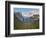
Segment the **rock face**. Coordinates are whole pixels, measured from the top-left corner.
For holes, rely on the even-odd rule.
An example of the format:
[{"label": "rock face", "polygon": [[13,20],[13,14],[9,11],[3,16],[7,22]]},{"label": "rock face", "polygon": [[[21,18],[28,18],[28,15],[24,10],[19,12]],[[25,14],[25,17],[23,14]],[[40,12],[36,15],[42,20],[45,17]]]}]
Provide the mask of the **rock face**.
[{"label": "rock face", "polygon": [[25,23],[33,22],[32,23],[39,21],[37,20],[39,20],[39,16],[40,15],[36,14],[30,17],[21,16],[23,15],[18,12],[16,13],[14,13],[14,18],[16,18],[21,21]]}]

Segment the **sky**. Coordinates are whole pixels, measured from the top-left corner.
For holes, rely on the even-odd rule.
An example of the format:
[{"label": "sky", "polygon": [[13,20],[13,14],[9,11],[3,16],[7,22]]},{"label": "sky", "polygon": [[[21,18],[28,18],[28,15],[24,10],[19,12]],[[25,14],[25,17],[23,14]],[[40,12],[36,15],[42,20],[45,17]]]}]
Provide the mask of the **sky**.
[{"label": "sky", "polygon": [[35,10],[39,11],[37,10],[39,9],[29,8],[14,8],[15,13],[16,12],[25,13],[31,12],[30,13]]}]

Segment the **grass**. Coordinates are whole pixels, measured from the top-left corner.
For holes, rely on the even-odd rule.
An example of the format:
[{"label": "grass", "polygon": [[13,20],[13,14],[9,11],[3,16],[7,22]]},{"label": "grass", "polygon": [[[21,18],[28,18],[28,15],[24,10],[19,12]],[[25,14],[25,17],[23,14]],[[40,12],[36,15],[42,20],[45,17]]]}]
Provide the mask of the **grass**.
[{"label": "grass", "polygon": [[30,23],[25,23],[20,21],[16,19],[14,21],[14,29],[39,29],[39,22],[38,21],[34,23],[28,22]]}]

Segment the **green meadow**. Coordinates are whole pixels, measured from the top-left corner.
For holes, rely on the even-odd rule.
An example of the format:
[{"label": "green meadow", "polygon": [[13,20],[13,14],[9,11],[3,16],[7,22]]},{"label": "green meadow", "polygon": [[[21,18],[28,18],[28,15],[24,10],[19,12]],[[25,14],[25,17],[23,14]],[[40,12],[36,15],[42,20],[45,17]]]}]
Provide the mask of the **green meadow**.
[{"label": "green meadow", "polygon": [[35,22],[36,23],[29,22],[27,23],[26,21],[26,23],[19,20],[15,18],[14,23],[14,29],[39,29],[39,21]]}]

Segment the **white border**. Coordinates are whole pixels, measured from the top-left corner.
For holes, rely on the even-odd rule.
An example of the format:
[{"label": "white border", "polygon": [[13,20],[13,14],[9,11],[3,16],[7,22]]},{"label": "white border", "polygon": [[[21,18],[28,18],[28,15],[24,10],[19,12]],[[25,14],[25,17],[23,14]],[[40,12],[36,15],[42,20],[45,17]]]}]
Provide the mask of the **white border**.
[{"label": "white border", "polygon": [[[11,4],[10,7],[10,33],[13,34],[24,33],[33,33],[42,32],[42,6],[38,6],[28,5],[19,5]],[[14,30],[14,12],[13,8],[38,8],[40,11],[39,15],[40,15],[39,27],[39,29],[32,29],[20,30]]]}]

